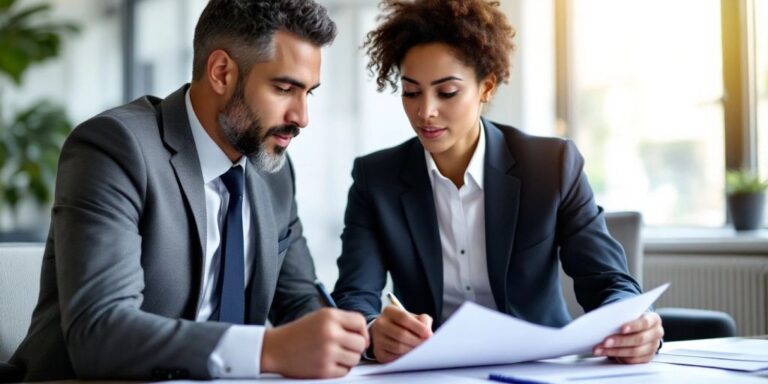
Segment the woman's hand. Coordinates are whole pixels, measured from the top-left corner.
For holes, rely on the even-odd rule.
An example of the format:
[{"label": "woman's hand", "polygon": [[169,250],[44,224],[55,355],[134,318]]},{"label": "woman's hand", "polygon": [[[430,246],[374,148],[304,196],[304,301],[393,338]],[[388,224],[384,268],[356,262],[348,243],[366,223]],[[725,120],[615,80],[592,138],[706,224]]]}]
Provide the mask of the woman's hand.
[{"label": "woman's hand", "polygon": [[380,363],[387,363],[393,361],[414,348],[430,337],[432,333],[431,327],[433,320],[428,314],[413,315],[393,305],[386,306],[380,316],[371,324],[370,333],[374,356]]}]

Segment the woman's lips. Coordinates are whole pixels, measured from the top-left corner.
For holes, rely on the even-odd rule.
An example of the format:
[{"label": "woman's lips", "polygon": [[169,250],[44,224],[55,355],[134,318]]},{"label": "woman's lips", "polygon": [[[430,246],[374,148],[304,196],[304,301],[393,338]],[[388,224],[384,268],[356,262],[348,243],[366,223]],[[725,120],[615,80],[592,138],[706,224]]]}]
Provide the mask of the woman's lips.
[{"label": "woman's lips", "polygon": [[426,139],[435,139],[439,137],[444,134],[447,130],[447,128],[443,128],[431,126],[421,126],[418,128],[420,132],[422,137]]}]

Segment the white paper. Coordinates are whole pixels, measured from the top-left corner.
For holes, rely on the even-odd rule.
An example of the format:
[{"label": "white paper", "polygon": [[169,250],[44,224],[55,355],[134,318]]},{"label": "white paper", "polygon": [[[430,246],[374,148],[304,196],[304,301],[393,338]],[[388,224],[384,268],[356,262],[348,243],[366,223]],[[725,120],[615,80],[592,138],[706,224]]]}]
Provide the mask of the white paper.
[{"label": "white paper", "polygon": [[654,357],[654,362],[705,367],[717,368],[740,371],[751,372],[768,369],[768,362],[752,361],[746,361],[719,359],[691,356],[682,356],[661,354]]},{"label": "white paper", "polygon": [[353,370],[352,374],[360,375],[485,365],[497,365],[536,360],[587,352],[609,335],[617,333],[621,325],[637,318],[666,290],[669,284],[665,284],[641,295],[606,305],[584,315],[563,328],[555,328],[532,324],[469,302],[465,303],[432,337],[413,350],[392,363]]},{"label": "white paper", "polygon": [[686,365],[708,367],[751,372],[768,369],[768,340],[741,338],[723,338],[719,339],[708,339],[666,343],[664,347],[653,360],[657,362]]},{"label": "white paper", "polygon": [[206,381],[163,381],[157,382],[154,384],[268,384],[283,384],[287,383],[310,384],[334,384],[338,383],[383,384],[398,384],[409,383],[432,384],[443,384],[447,383],[456,384],[477,384],[488,383],[486,379],[481,379],[447,374],[436,372],[413,372],[409,373],[401,373],[385,375],[369,376],[356,376],[348,375],[344,377],[332,379],[316,379],[312,380],[302,379],[291,379],[279,377],[278,375],[270,375],[257,379],[229,379]]},{"label": "white paper", "polygon": [[688,343],[687,346],[679,348],[668,348],[662,351],[662,354],[671,355],[730,360],[768,362],[768,340],[746,339],[725,339],[706,342],[700,341],[696,343]]},{"label": "white paper", "polygon": [[764,378],[741,375],[725,371],[691,367],[660,364],[625,365],[616,363],[605,362],[601,364],[547,364],[546,369],[541,368],[535,371],[517,369],[513,366],[490,371],[519,379],[552,384],[583,384],[596,383],[627,384],[638,384],[695,383],[699,384],[714,383],[743,384],[764,383]]}]

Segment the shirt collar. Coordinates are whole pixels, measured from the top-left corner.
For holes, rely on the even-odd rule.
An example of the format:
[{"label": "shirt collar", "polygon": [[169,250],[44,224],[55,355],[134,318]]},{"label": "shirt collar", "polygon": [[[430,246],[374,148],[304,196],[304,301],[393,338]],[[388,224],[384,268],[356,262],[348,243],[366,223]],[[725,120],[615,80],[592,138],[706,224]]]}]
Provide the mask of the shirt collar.
[{"label": "shirt collar", "polygon": [[[485,129],[483,122],[480,119],[480,131],[478,143],[465,172],[465,183],[471,180],[481,189],[483,189],[484,173],[484,161],[486,148]],[[434,177],[438,176],[444,178],[445,178],[438,169],[434,160],[429,152],[425,148],[424,152],[428,170],[430,175],[430,180],[434,185]]]},{"label": "shirt collar", "polygon": [[226,172],[232,167],[237,165],[241,165],[244,171],[247,162],[245,156],[242,156],[239,161],[233,164],[224,152],[213,140],[207,133],[198,119],[191,103],[189,88],[185,95],[186,110],[201,168],[204,184],[216,179]]}]

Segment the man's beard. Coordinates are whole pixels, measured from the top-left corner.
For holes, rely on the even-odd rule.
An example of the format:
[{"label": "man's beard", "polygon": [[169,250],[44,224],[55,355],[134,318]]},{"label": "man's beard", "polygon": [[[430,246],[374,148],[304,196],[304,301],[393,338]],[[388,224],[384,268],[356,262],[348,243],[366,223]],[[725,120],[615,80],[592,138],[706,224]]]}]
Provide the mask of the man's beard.
[{"label": "man's beard", "polygon": [[291,124],[280,125],[264,129],[257,114],[248,107],[244,99],[244,90],[242,82],[239,81],[232,96],[218,116],[218,121],[227,140],[240,153],[252,159],[257,169],[270,173],[278,172],[284,166],[286,159],[285,152],[286,148],[278,145],[274,145],[274,153],[270,154],[267,147],[266,140],[271,135],[291,136],[296,137],[300,132],[298,126]]}]

